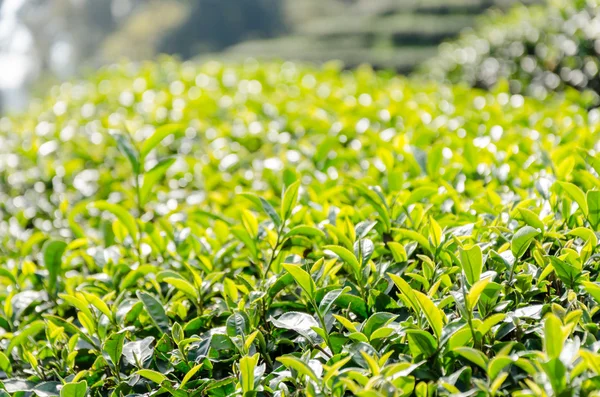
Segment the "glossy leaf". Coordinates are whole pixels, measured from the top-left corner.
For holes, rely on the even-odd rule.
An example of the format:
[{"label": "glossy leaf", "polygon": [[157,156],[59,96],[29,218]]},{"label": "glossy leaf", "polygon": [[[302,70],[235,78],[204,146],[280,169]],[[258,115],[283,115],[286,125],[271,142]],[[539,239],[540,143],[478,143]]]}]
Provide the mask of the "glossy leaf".
[{"label": "glossy leaf", "polygon": [[530,226],[524,226],[515,233],[512,240],[511,244],[511,248],[512,252],[516,258],[521,258],[525,253],[529,247],[531,243],[536,236],[541,233],[537,230]]},{"label": "glossy leaf", "polygon": [[472,285],[479,281],[482,272],[483,266],[483,257],[481,249],[478,245],[474,245],[469,248],[460,250],[460,261],[465,275],[470,285]]},{"label": "glossy leaf", "polygon": [[48,283],[50,292],[55,290],[58,277],[61,272],[62,261],[62,257],[66,249],[67,245],[65,242],[57,240],[49,240],[44,245],[43,252],[44,264],[48,271]]},{"label": "glossy leaf", "polygon": [[155,326],[161,331],[165,333],[169,331],[169,320],[167,316],[163,306],[156,298],[151,295],[147,293],[142,291],[138,291],[137,296],[142,302],[147,312],[151,318]]}]

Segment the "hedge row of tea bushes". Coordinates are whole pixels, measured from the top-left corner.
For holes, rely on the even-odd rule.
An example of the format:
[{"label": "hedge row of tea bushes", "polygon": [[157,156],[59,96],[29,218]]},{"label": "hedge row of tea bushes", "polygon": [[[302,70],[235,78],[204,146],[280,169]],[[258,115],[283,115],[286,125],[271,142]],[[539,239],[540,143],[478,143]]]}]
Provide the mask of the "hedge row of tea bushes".
[{"label": "hedge row of tea bushes", "polygon": [[[463,29],[472,25],[478,16],[491,6],[505,10],[517,2],[532,3],[540,0],[349,0],[284,0],[285,19],[288,23],[288,30],[285,34],[265,39],[258,37],[238,43],[227,48],[217,56],[226,58],[231,61],[253,57],[263,59],[281,59],[305,62],[321,62],[333,59],[342,60],[349,69],[365,63],[380,69],[391,69],[401,73],[412,71],[421,63],[435,55],[439,44],[444,40],[453,38]],[[204,54],[203,59],[209,59],[216,54]]]},{"label": "hedge row of tea bushes", "polygon": [[539,101],[518,95],[413,81],[363,68],[349,72],[332,63],[319,69],[290,63],[193,64],[164,59],[154,64],[109,66],[83,82],[62,84],[24,115],[0,120],[0,372],[2,396],[28,397],[141,396],[431,396],[442,395],[589,396],[600,388],[599,269],[596,231],[600,224],[600,157],[596,157],[600,114],[562,100]]},{"label": "hedge row of tea bushes", "polygon": [[[495,11],[480,19],[477,27],[464,32],[457,40],[443,44],[437,57],[427,62],[422,71],[429,77],[454,83],[465,82],[473,86],[489,88],[504,80],[508,80],[511,91],[543,98],[553,91],[561,91],[566,87],[573,87],[579,90],[589,90],[596,93],[600,92],[599,70],[600,66],[600,0],[546,0],[540,4],[528,7],[522,5],[514,7],[508,12]],[[594,104],[598,103],[597,94],[593,99]]]}]

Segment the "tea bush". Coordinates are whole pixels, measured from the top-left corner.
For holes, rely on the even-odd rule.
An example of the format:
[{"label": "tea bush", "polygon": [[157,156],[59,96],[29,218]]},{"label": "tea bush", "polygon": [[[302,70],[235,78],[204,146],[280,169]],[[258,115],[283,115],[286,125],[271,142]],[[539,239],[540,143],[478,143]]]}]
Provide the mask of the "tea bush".
[{"label": "tea bush", "polygon": [[86,81],[59,85],[27,114],[0,120],[1,235],[0,306],[2,395],[50,397],[169,395],[177,397],[242,395],[287,396],[579,395],[588,396],[600,387],[599,270],[596,233],[600,223],[600,158],[596,156],[600,115],[563,100],[539,101],[517,95],[414,81],[369,70],[341,71],[336,63],[317,68],[289,63],[197,64],[166,60],[142,65],[124,64],[102,69]]},{"label": "tea bush", "polygon": [[600,38],[600,2],[596,0],[547,0],[545,4],[527,7],[522,5],[516,6],[506,13],[497,11],[481,18],[476,28],[465,32],[455,41],[440,45],[439,55],[428,62],[422,70],[432,78],[453,82],[466,82],[473,86],[489,88],[506,79],[513,93],[521,93],[542,98],[551,92],[571,87],[581,90],[589,90],[596,93],[600,92],[599,66]]}]

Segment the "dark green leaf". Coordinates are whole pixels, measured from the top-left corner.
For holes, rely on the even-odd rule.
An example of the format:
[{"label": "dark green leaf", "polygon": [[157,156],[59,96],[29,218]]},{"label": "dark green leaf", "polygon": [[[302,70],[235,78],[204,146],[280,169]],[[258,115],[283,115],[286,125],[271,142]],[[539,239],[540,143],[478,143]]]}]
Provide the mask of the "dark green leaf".
[{"label": "dark green leaf", "polygon": [[55,290],[58,277],[61,274],[62,258],[67,246],[65,242],[57,240],[49,240],[44,244],[43,251],[44,263],[46,268],[48,271],[48,278],[49,291],[52,292]]},{"label": "dark green leaf", "polygon": [[147,293],[142,291],[138,291],[137,296],[142,302],[147,312],[150,316],[154,324],[158,329],[164,333],[168,333],[170,326],[169,320],[164,309],[163,305],[156,298],[151,295]]}]

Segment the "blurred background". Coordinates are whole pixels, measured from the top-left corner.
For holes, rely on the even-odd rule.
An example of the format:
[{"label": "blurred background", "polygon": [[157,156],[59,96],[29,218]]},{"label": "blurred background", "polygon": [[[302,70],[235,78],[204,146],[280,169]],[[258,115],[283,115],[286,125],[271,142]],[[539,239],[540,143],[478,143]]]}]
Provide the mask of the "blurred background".
[{"label": "blurred background", "polygon": [[339,58],[349,68],[366,62],[377,68],[391,69],[403,73],[410,72],[416,65],[434,55],[438,44],[472,25],[475,17],[491,6],[507,7],[515,1],[507,0],[0,0],[0,113],[22,110],[32,96],[41,95],[50,84],[82,74],[101,65],[125,59],[146,60],[163,53],[176,55],[183,59],[214,59],[233,60],[251,57],[259,59],[283,59],[318,62]]}]

